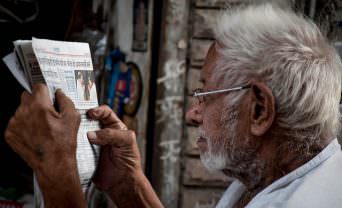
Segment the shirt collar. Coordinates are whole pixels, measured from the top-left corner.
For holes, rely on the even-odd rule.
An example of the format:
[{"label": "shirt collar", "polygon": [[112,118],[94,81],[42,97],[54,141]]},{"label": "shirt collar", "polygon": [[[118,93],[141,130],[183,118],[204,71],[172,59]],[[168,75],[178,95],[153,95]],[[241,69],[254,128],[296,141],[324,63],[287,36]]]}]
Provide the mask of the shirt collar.
[{"label": "shirt collar", "polygon": [[318,166],[333,155],[335,153],[341,149],[341,148],[336,138],[330,142],[328,146],[327,146],[317,155],[312,159],[303,165],[277,180],[268,186],[262,191],[257,194],[250,202],[249,204],[253,203],[253,202],[258,200],[261,197],[266,194],[268,194],[277,189],[286,185],[290,183],[296,179],[301,177]]},{"label": "shirt collar", "polygon": [[[341,148],[336,138],[335,138],[317,155],[312,159],[303,165],[277,180],[268,186],[262,191],[257,194],[248,204],[249,205],[257,201],[261,197],[272,192],[277,189],[284,186],[301,177],[318,166],[333,155],[338,151],[340,151]],[[234,205],[241,196],[246,189],[242,183],[237,180],[235,180],[228,188],[223,195],[216,207],[216,208],[227,207],[233,207]]]}]

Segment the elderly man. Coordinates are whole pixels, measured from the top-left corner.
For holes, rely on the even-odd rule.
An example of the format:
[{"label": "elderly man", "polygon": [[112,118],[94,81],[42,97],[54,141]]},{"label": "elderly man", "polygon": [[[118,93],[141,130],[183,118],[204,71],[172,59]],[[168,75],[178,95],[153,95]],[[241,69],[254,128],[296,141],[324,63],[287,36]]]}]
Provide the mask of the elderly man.
[{"label": "elderly man", "polygon": [[[255,208],[278,207],[330,207],[342,207],[342,202],[338,194],[342,192],[342,154],[336,138],[340,126],[339,109],[342,64],[334,49],[330,46],[314,24],[290,12],[275,8],[269,5],[253,6],[231,13],[223,14],[215,28],[216,40],[210,48],[201,75],[202,89],[195,90],[194,96],[199,100],[188,111],[186,117],[188,123],[199,127],[200,135],[197,142],[204,165],[209,169],[222,171],[227,175],[236,179],[228,188],[216,207],[244,207]],[[47,88],[42,85],[36,85],[32,95],[23,92],[21,105],[7,127],[6,138],[11,147],[26,160],[36,173],[43,192],[46,206],[84,207],[85,203],[79,185],[75,159],[76,135],[79,123],[79,118],[72,103],[61,91],[57,91],[56,98],[60,110],[56,111],[49,100]],[[94,132],[88,132],[89,142],[102,146],[99,167],[93,180],[97,187],[105,191],[119,207],[163,207],[143,173],[134,133],[128,130],[108,107],[102,106],[88,111],[89,118],[101,121],[104,129]]]}]

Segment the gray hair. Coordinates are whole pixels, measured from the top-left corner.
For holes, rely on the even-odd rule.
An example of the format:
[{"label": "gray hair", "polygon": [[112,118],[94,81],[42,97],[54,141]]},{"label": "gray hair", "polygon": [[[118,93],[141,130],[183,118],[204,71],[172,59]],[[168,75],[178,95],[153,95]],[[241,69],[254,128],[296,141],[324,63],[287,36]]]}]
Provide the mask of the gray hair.
[{"label": "gray hair", "polygon": [[290,11],[286,11],[269,4],[253,6],[235,11],[224,11],[218,20],[214,31],[216,38],[216,49],[220,57],[215,68],[214,79],[223,86],[229,84],[229,86],[242,84],[254,77],[265,82],[272,91],[276,101],[276,117],[275,124],[286,132],[287,136],[311,143],[315,142],[321,135],[331,135],[336,136],[340,128],[339,102],[341,94],[341,75],[342,64],[336,51],[327,41],[313,22]]}]

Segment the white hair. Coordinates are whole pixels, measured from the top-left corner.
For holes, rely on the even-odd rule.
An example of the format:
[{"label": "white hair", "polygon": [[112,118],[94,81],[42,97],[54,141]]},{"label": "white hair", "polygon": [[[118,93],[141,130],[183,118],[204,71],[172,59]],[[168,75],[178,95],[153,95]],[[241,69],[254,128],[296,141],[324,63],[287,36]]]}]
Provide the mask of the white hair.
[{"label": "white hair", "polygon": [[215,69],[214,78],[222,85],[242,84],[254,77],[265,82],[272,91],[276,101],[276,117],[275,124],[286,132],[287,136],[311,143],[316,142],[307,140],[316,140],[323,135],[331,135],[336,136],[340,128],[339,102],[341,94],[341,74],[342,64],[336,51],[327,41],[313,22],[290,11],[286,11],[269,4],[253,6],[235,11],[224,11],[220,17],[214,29],[216,41],[216,49],[220,57]]}]

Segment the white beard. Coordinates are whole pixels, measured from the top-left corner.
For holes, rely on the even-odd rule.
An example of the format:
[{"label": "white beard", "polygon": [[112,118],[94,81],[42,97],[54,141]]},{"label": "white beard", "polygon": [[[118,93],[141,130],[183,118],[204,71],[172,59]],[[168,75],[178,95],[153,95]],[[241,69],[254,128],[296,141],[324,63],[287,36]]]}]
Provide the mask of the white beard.
[{"label": "white beard", "polygon": [[222,170],[225,168],[226,164],[225,157],[221,154],[215,154],[211,151],[209,151],[202,153],[200,156],[201,160],[203,164],[208,170],[213,172],[214,171]]},{"label": "white beard", "polygon": [[223,142],[223,138],[215,138],[215,141],[219,141],[219,143],[215,145],[214,143],[213,145],[213,138],[210,138],[207,136],[202,128],[199,128],[200,134],[202,138],[206,139],[206,141],[208,145],[208,150],[204,152],[201,152],[200,157],[203,164],[209,171],[219,171],[225,169],[229,164],[229,160],[227,157],[225,148],[226,146]]}]

